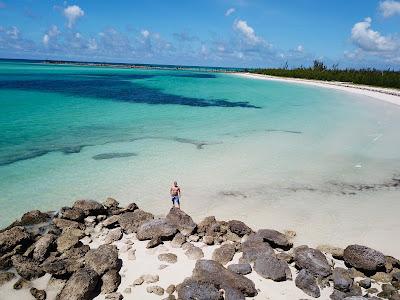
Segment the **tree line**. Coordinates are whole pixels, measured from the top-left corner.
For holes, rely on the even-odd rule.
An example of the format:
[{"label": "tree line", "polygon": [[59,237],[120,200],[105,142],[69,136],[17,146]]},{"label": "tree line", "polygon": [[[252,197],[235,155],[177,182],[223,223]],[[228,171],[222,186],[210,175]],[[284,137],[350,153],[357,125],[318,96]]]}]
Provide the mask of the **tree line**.
[{"label": "tree line", "polygon": [[400,89],[400,72],[388,69],[389,70],[379,70],[374,68],[356,69],[347,68],[345,69],[339,69],[337,63],[330,68],[328,68],[322,61],[314,60],[312,67],[302,67],[290,69],[289,70],[287,62],[282,68],[274,68],[252,69],[250,72],[267,75],[283,77],[287,77],[309,79],[329,81],[336,81],[375,86]]}]

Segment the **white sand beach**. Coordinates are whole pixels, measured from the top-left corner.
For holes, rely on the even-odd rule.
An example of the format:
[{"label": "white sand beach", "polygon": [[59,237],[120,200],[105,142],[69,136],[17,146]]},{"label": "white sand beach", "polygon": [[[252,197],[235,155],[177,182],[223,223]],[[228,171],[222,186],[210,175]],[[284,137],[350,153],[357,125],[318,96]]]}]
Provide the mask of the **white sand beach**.
[{"label": "white sand beach", "polygon": [[397,105],[400,105],[400,90],[380,87],[376,87],[364,85],[354,84],[346,82],[326,81],[305,79],[295,78],[287,78],[267,75],[251,73],[235,73],[236,75],[245,77],[250,78],[266,80],[279,81],[293,83],[297,83],[309,85],[340,90],[354,93],[370,97],[387,102]]}]

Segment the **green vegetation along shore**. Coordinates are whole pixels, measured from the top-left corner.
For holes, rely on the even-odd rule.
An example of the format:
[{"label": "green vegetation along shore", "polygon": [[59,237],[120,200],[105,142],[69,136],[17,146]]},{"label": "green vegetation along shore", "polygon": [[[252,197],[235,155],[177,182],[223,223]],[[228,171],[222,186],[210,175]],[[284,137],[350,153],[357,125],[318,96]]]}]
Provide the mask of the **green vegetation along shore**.
[{"label": "green vegetation along shore", "polygon": [[338,69],[337,65],[332,66],[332,68],[328,68],[322,61],[315,60],[313,66],[307,68],[303,67],[290,69],[286,66],[282,68],[276,68],[254,69],[249,72],[260,74],[282,77],[298,78],[328,81],[350,82],[351,83],[390,88],[400,89],[400,72],[392,70],[362,69]]}]

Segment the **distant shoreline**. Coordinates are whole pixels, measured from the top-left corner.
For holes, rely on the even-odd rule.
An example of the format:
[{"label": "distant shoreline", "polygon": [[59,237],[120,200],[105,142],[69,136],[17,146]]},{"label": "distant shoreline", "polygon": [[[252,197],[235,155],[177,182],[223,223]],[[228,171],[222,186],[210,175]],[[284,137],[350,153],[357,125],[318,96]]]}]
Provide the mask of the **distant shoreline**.
[{"label": "distant shoreline", "polygon": [[265,80],[276,81],[280,81],[292,83],[296,83],[328,88],[340,90],[362,95],[368,96],[378,100],[384,101],[396,105],[400,105],[400,90],[388,88],[370,86],[364,85],[354,84],[346,82],[326,81],[305,79],[293,78],[279,77],[275,76],[250,73],[235,72],[234,75],[235,75],[247,78]]}]

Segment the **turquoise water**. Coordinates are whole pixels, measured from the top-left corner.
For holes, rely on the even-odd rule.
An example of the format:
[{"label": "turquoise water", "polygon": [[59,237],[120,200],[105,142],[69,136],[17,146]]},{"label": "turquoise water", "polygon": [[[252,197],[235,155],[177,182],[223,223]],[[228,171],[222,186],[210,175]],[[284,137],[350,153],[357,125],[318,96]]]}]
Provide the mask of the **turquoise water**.
[{"label": "turquoise water", "polygon": [[[134,201],[144,208],[163,213],[169,208],[168,185],[176,178],[183,186],[187,210],[199,217],[211,213],[251,219],[255,223],[262,225],[280,221],[274,217],[285,202],[305,205],[295,211],[285,207],[288,216],[294,215],[292,226],[298,226],[311,217],[301,211],[308,205],[318,203],[328,211],[332,202],[363,219],[378,197],[393,208],[397,208],[398,189],[390,185],[392,178],[400,173],[400,111],[399,107],[369,98],[340,91],[300,85],[243,78],[232,74],[179,71],[64,66],[1,61],[0,69],[0,225],[4,226],[27,210],[35,208],[49,210],[70,204],[78,198],[93,198],[101,200],[108,196],[114,196],[123,203]],[[374,191],[360,191],[350,185],[375,184]],[[358,201],[366,202],[366,211],[357,213],[348,207],[359,209]],[[347,224],[338,212],[338,224]]]}]

